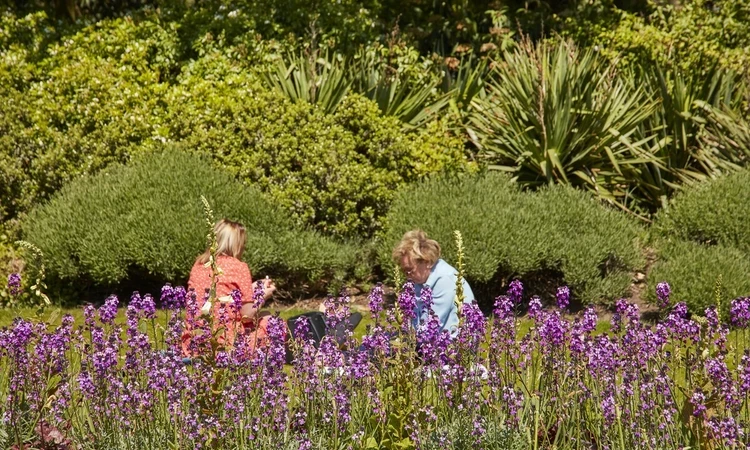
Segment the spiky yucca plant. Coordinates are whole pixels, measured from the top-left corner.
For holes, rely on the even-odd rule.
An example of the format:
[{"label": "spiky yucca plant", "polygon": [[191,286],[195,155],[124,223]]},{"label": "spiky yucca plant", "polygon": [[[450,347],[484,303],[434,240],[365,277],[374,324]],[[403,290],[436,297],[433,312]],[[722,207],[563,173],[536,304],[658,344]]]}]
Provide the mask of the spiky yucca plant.
[{"label": "spiky yucca plant", "polygon": [[487,85],[487,96],[476,101],[476,110],[470,120],[469,133],[476,133],[480,157],[487,161],[492,168],[512,173],[515,179],[525,187],[562,183],[586,188],[603,198],[626,209],[630,171],[655,159],[646,149],[646,145],[654,136],[647,136],[637,141],[632,138],[638,126],[653,113],[657,103],[643,89],[631,87],[620,79],[613,67],[591,50],[580,51],[571,43],[564,42],[535,44],[526,38],[511,51],[504,53],[504,60],[497,62]]},{"label": "spiky yucca plant", "polygon": [[397,117],[408,128],[416,128],[432,120],[448,104],[449,96],[438,91],[436,82],[421,83],[410,80],[408,75],[393,73],[378,56],[366,52],[357,56],[351,61],[338,54],[330,54],[326,52],[322,56],[312,53],[306,56],[289,54],[278,60],[271,70],[263,74],[263,79],[268,86],[294,101],[302,101],[317,105],[328,113],[334,113],[347,93],[351,91],[361,94],[377,103],[382,114]]},{"label": "spiky yucca plant", "polygon": [[655,133],[658,138],[649,140],[648,151],[657,159],[639,167],[632,173],[633,195],[638,208],[645,213],[653,212],[666,205],[666,201],[674,192],[682,187],[741,167],[747,158],[747,151],[735,139],[742,140],[742,123],[732,112],[741,98],[736,76],[730,73],[714,70],[705,75],[665,71],[658,67],[641,74],[634,74],[629,77],[637,86],[643,86],[652,97],[658,100],[657,109],[639,126],[636,136],[650,139]]},{"label": "spiky yucca plant", "polygon": [[330,57],[327,53],[321,57],[289,54],[284,58],[280,58],[269,72],[264,74],[263,78],[269,86],[294,101],[302,101],[318,105],[328,113],[333,113],[348,91],[351,85],[351,80],[346,74],[347,64],[338,54]]}]

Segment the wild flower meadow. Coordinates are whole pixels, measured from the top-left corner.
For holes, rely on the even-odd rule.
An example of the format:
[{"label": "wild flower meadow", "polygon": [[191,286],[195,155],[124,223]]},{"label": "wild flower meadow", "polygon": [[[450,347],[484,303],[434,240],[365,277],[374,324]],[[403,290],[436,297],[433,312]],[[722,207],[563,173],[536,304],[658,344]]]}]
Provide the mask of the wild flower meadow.
[{"label": "wild flower meadow", "polygon": [[[108,449],[118,448],[339,449],[559,448],[604,449],[670,448],[748,449],[750,358],[746,339],[750,316],[750,298],[732,300],[728,323],[722,323],[716,308],[690,313],[683,303],[670,304],[668,284],[659,287],[659,300],[664,307],[663,319],[653,326],[640,321],[638,307],[623,300],[617,303],[609,334],[594,334],[598,317],[590,307],[568,320],[569,289],[557,290],[556,306],[544,309],[538,296],[525,300],[522,284],[516,281],[495,302],[494,313],[487,319],[475,304],[462,304],[460,329],[453,336],[441,330],[435,315],[416,329],[410,326],[415,303],[431,304],[428,288],[416,299],[412,285],[405,284],[393,305],[385,301],[382,286],[376,286],[368,296],[373,323],[363,338],[325,336],[317,349],[305,331],[308,323],[300,319],[298,336],[285,344],[286,322],[277,316],[270,320],[268,349],[249,352],[241,336],[230,350],[218,344],[217,334],[197,310],[196,294],[180,287],[164,286],[159,299],[135,293],[126,306],[112,296],[99,308],[85,307],[85,324],[76,328],[68,315],[57,328],[21,319],[0,332],[0,443],[3,448]],[[348,320],[350,298],[344,294],[327,299],[326,319],[330,328]],[[184,358],[180,341],[185,327],[204,330],[190,342],[193,358]],[[534,322],[528,333],[517,332],[521,319]],[[119,308],[126,308],[126,324],[114,323]],[[169,310],[166,321],[157,320],[156,307]],[[287,348],[294,356],[290,365],[285,363]]]}]

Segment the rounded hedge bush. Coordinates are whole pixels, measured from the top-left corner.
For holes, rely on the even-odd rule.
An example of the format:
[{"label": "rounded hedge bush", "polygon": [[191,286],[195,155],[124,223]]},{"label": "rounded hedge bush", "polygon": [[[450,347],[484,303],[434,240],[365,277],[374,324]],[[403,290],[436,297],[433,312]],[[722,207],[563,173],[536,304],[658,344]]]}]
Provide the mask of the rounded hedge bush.
[{"label": "rounded hedge bush", "polygon": [[486,304],[513,278],[521,278],[532,293],[549,294],[561,283],[568,284],[576,297],[583,303],[610,301],[626,294],[630,286],[630,271],[643,265],[640,243],[645,231],[628,216],[602,206],[588,194],[570,188],[557,186],[534,193],[522,192],[505,175],[491,174],[454,179],[441,177],[412,185],[400,191],[387,217],[387,228],[380,238],[378,249],[379,261],[386,273],[391,266],[390,252],[405,231],[419,227],[441,243],[444,256],[451,263],[457,258],[452,233],[458,229],[463,235],[466,258],[466,279],[485,297],[478,299]]},{"label": "rounded hedge bush", "polygon": [[716,283],[720,276],[723,301],[721,308],[724,314],[728,312],[729,301],[737,297],[750,295],[750,263],[746,254],[735,248],[721,245],[708,246],[689,241],[671,238],[661,242],[658,251],[658,259],[648,275],[648,299],[652,302],[656,302],[655,288],[658,283],[664,280],[670,284],[672,292],[670,299],[672,304],[681,301],[687,302],[690,312],[703,315],[706,307],[716,304],[715,291]]},{"label": "rounded hedge bush", "polygon": [[750,171],[742,170],[720,178],[701,183],[687,189],[675,196],[666,209],[659,214],[656,224],[666,234],[704,244],[720,244],[734,247],[750,255],[750,227],[747,222],[750,217]]},{"label": "rounded hedge bush", "polygon": [[205,249],[207,228],[200,196],[204,195],[212,205],[216,220],[225,217],[242,222],[248,231],[247,245],[244,258],[256,276],[268,274],[279,280],[280,289],[297,290],[310,286],[320,288],[333,279],[341,280],[355,268],[356,250],[353,246],[336,242],[298,227],[286,211],[275,204],[256,189],[234,180],[231,175],[212,166],[209,160],[173,148],[137,158],[129,166],[115,165],[94,176],[81,178],[66,186],[47,203],[32,210],[22,227],[24,238],[42,249],[48,270],[53,279],[82,287],[111,287],[143,278],[156,282],[184,282],[196,256]]}]

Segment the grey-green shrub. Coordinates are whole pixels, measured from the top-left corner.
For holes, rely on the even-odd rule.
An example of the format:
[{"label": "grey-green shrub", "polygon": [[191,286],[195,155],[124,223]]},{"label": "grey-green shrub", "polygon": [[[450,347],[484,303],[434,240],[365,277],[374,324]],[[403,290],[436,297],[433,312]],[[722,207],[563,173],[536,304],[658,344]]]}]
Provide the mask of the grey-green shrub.
[{"label": "grey-green shrub", "polygon": [[735,247],[750,256],[750,226],[747,221],[750,216],[750,171],[744,170],[729,175],[692,186],[675,196],[666,209],[659,213],[656,224],[663,233],[704,244],[719,244]]},{"label": "grey-green shrub", "polygon": [[[505,176],[490,173],[482,176],[468,176],[456,179],[438,178],[409,186],[400,192],[387,217],[387,228],[381,237],[378,249],[379,261],[383,269],[392,267],[391,250],[405,232],[418,227],[440,242],[446,259],[455,262],[454,229],[462,232],[466,256],[466,276],[470,283],[496,288],[518,276],[534,292],[550,292],[549,283],[567,283],[575,296],[585,303],[612,300],[627,294],[630,284],[630,271],[643,264],[640,246],[644,231],[634,220],[622,213],[603,207],[589,195],[566,187],[555,187],[532,193],[522,192]],[[485,295],[498,295],[503,292],[495,291]]]},{"label": "grey-green shrub", "polygon": [[131,275],[151,277],[160,281],[184,282],[195,258],[206,246],[206,227],[200,196],[205,195],[213,207],[216,219],[225,217],[242,222],[246,227],[248,235],[246,250],[243,257],[255,274],[268,274],[279,280],[279,288],[295,290],[307,285],[323,287],[333,279],[341,280],[353,269],[356,258],[354,246],[335,242],[316,233],[298,228],[287,212],[277,206],[256,189],[236,181],[228,174],[212,166],[209,160],[173,148],[136,159],[129,166],[115,165],[94,176],[81,178],[66,186],[49,202],[32,210],[23,226],[24,238],[42,249],[45,255],[48,272],[55,278],[71,285],[91,283],[96,286],[114,286],[128,280]]},{"label": "grey-green shrub", "polygon": [[750,263],[746,254],[735,248],[721,245],[708,246],[688,241],[672,238],[659,242],[658,259],[648,275],[648,300],[656,302],[655,288],[658,282],[666,281],[670,284],[672,292],[670,298],[672,304],[681,301],[685,301],[691,312],[702,315],[707,307],[715,304],[715,285],[720,275],[723,301],[722,310],[726,315],[730,301],[736,297],[750,295]]}]

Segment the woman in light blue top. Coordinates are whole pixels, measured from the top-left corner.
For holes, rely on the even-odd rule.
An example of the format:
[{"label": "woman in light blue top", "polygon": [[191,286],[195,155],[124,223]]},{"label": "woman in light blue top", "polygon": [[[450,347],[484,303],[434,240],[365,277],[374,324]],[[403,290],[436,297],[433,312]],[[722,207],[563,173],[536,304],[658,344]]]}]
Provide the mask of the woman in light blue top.
[{"label": "woman in light blue top", "polygon": [[[404,234],[403,238],[393,251],[393,259],[401,267],[408,279],[414,283],[415,293],[417,299],[415,313],[416,317],[412,324],[416,327],[428,319],[429,311],[424,308],[422,303],[419,299],[423,286],[429,286],[432,291],[432,309],[438,317],[442,330],[448,330],[453,337],[457,333],[458,318],[457,309],[455,304],[456,290],[457,270],[449,264],[440,258],[441,250],[437,241],[429,238],[423,230],[413,230]],[[462,282],[465,303],[474,302],[474,294],[464,278]]]}]

